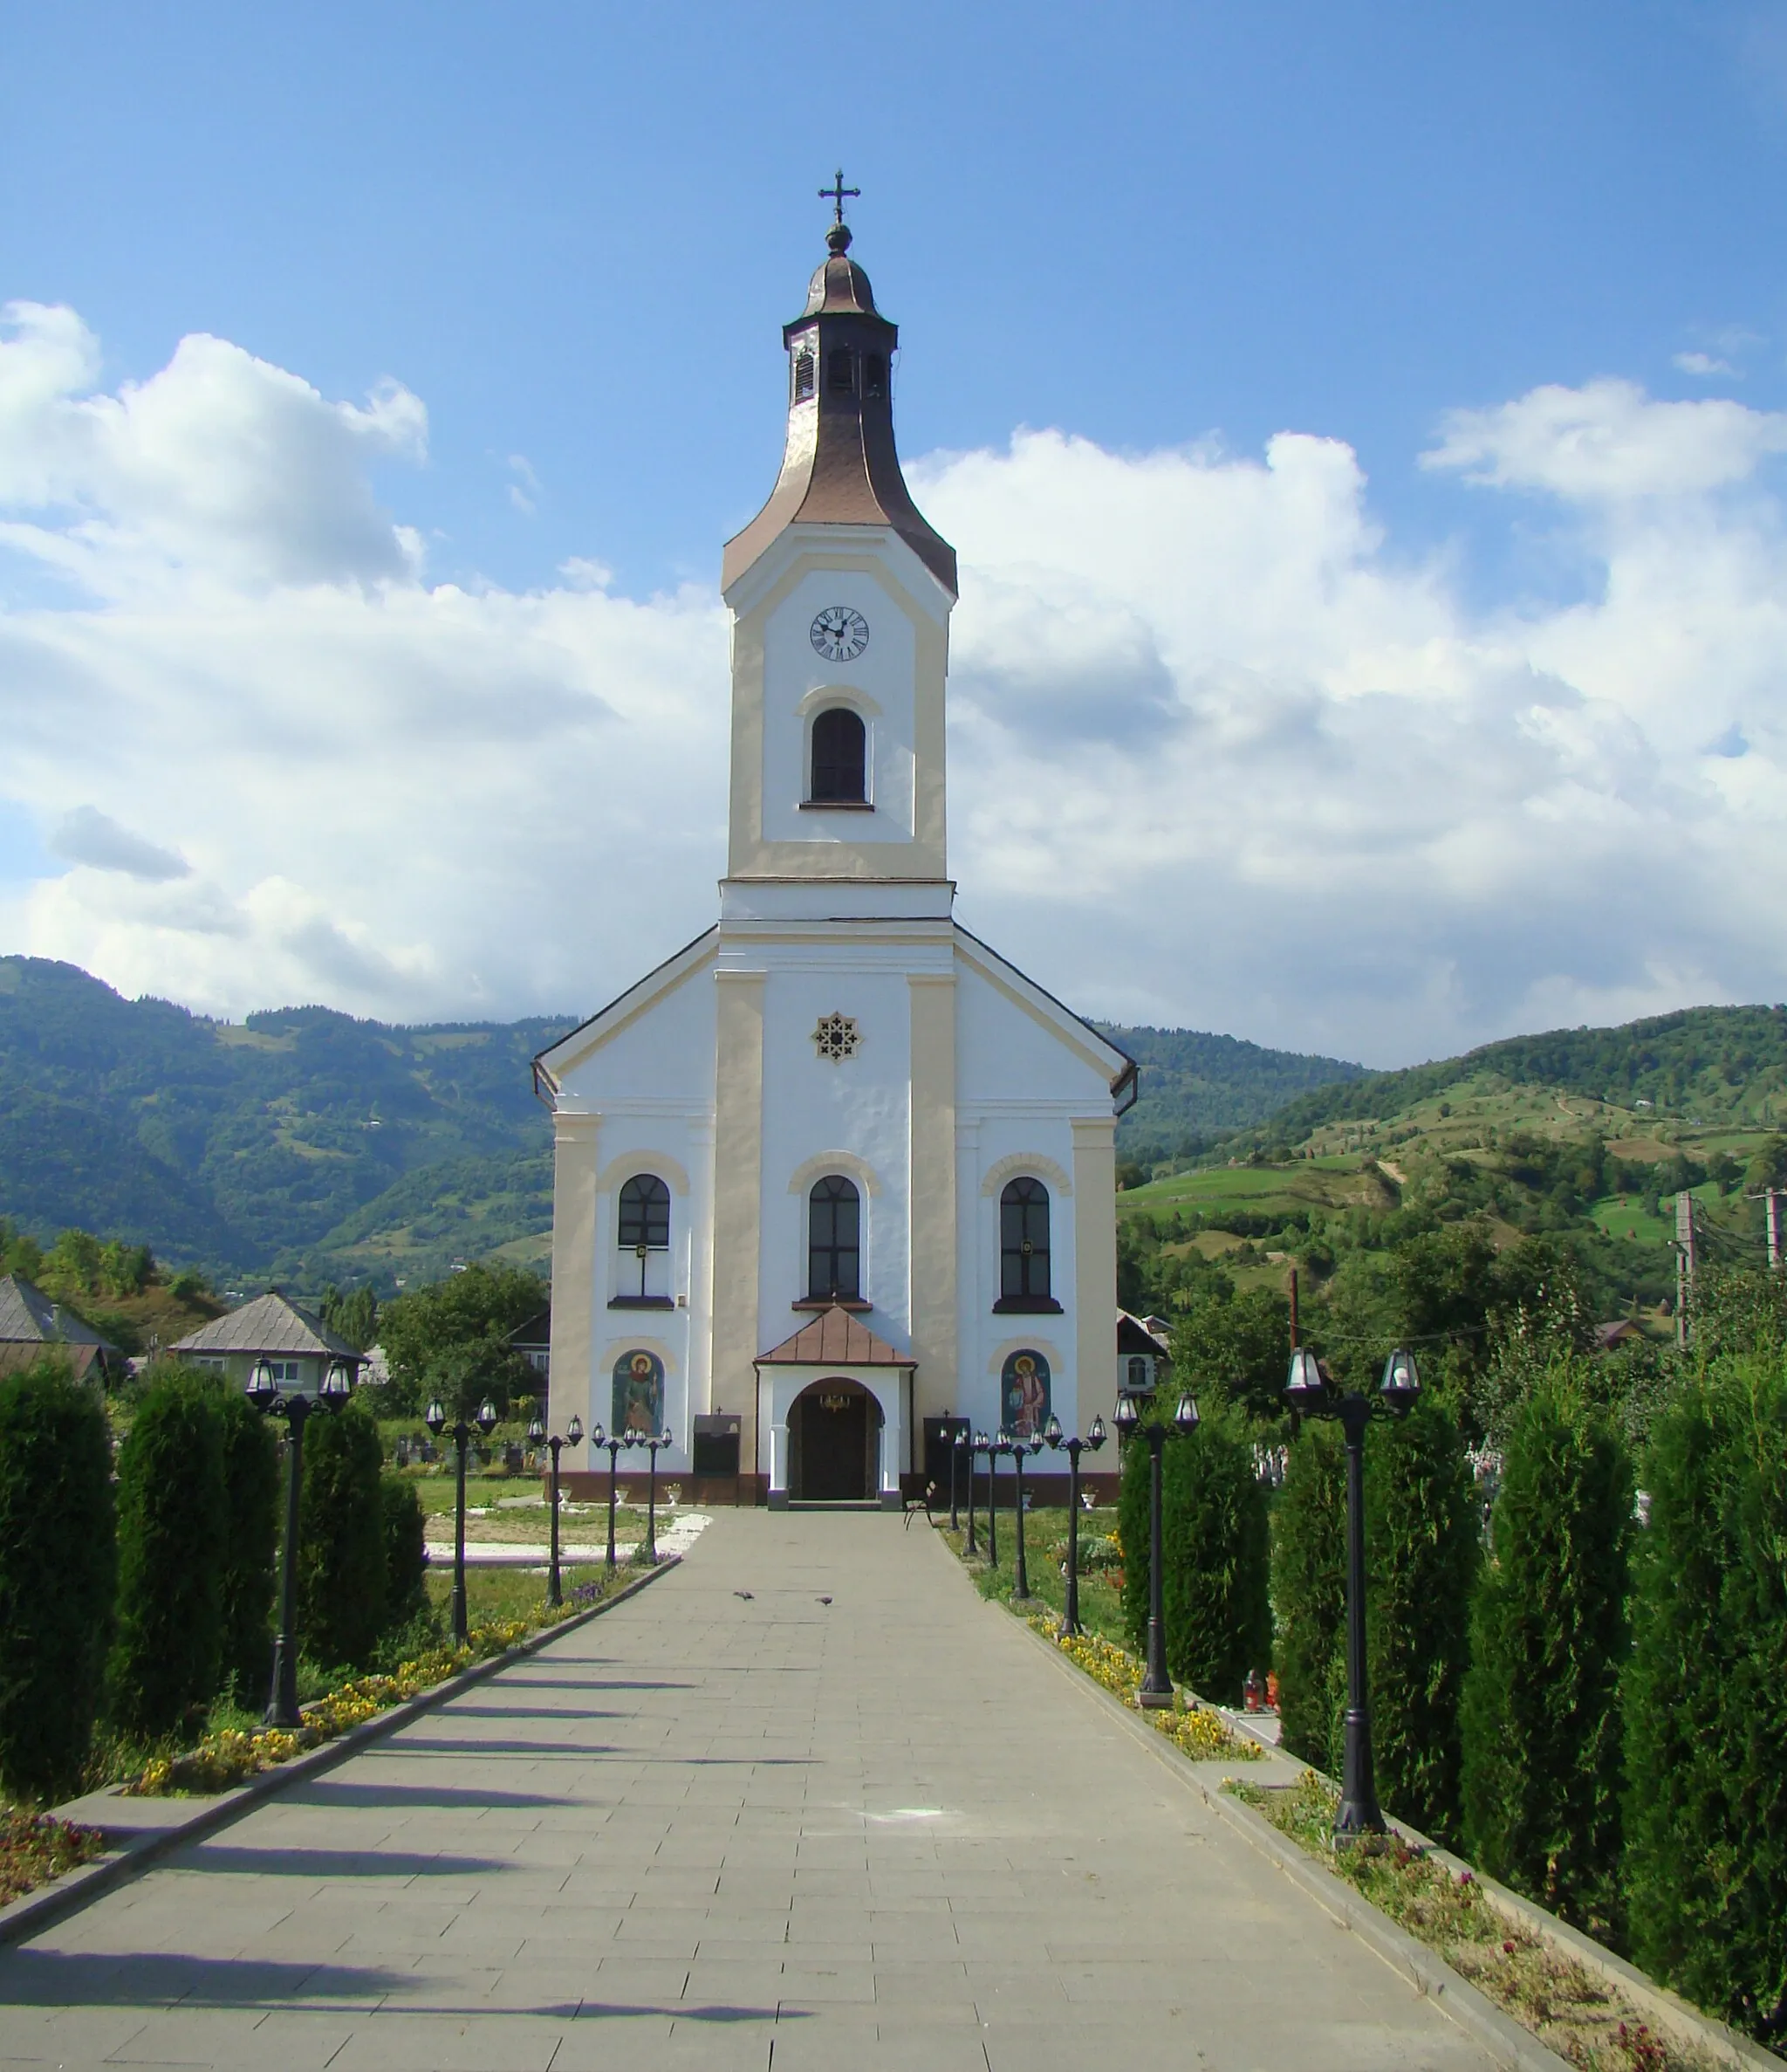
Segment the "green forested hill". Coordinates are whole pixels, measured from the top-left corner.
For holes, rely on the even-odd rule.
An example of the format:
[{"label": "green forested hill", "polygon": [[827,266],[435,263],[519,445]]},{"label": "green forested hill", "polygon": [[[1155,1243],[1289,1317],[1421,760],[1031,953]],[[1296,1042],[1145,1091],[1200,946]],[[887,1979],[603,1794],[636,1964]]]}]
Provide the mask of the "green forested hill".
[{"label": "green forested hill", "polygon": [[1289,1100],[1270,1118],[1272,1138],[1293,1145],[1329,1122],[1388,1117],[1469,1081],[1498,1078],[1510,1085],[1537,1086],[1693,1123],[1773,1123],[1787,1113],[1787,1006],[1699,1007],[1615,1027],[1565,1029],[1497,1041],[1458,1057],[1394,1072],[1363,1074]]},{"label": "green forested hill", "polygon": [[[549,1142],[545,1115],[531,1094],[529,1060],[574,1017],[422,1028],[392,1027],[312,1006],[250,1015],[243,1026],[216,1023],[159,1000],[128,1001],[70,964],[0,957],[0,1214],[40,1235],[72,1225],[152,1246],[161,1257],[197,1263],[223,1275],[323,1277],[338,1242],[356,1247],[385,1223],[407,1231],[428,1223],[407,1245],[418,1266],[443,1266],[458,1251],[454,1216],[433,1216],[432,1184],[417,1188],[417,1173],[449,1162],[462,1204],[501,1197],[508,1211],[480,1234],[501,1244],[538,1226],[539,1188],[516,1185],[517,1158],[543,1161]],[[388,1218],[373,1206],[390,1195]]]},{"label": "green forested hill", "polygon": [[1204,1148],[1235,1131],[1264,1122],[1298,1094],[1334,1082],[1356,1081],[1366,1074],[1365,1067],[1335,1059],[1270,1049],[1229,1036],[1192,1031],[1097,1025],[1141,1066],[1140,1097],[1120,1127],[1119,1142],[1125,1156],[1144,1163]]}]

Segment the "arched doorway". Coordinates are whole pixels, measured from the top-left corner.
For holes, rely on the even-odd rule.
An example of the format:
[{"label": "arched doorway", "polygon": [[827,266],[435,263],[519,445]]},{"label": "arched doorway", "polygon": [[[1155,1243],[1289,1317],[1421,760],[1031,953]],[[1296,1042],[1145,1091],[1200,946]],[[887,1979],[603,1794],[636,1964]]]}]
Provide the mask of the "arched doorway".
[{"label": "arched doorway", "polygon": [[883,1414],[873,1395],[859,1382],[844,1377],[828,1377],[810,1384],[798,1396],[788,1415],[790,1499],[802,1502],[863,1502],[875,1499]]}]

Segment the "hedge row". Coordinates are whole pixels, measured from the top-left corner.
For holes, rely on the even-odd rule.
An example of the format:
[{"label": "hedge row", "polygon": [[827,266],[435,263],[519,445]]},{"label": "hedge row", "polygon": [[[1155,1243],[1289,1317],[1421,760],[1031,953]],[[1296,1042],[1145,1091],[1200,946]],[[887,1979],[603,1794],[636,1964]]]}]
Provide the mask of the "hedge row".
[{"label": "hedge row", "polygon": [[[138,1742],[188,1734],[221,1694],[257,1709],[268,1685],[283,1480],[273,1425],[218,1380],[170,1363],[152,1376],[113,1467],[102,1403],[51,1356],[0,1382],[0,1788],[17,1798],[44,1802],[78,1789],[101,1723]],[[425,1613],[423,1520],[414,1487],[380,1478],[378,1434],[370,1413],[353,1403],[339,1414],[309,1420],[298,1554],[301,1636],[306,1656],[330,1667],[366,1668],[387,1630],[412,1624]]]}]

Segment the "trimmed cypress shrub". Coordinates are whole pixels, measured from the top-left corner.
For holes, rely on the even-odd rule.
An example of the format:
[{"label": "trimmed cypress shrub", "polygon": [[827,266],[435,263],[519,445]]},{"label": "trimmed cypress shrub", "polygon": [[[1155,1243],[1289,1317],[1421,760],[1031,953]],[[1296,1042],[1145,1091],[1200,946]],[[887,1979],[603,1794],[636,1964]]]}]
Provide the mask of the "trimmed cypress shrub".
[{"label": "trimmed cypress shrub", "polygon": [[386,1623],[386,1546],[380,1483],[382,1451],[374,1418],[363,1403],[353,1400],[337,1413],[313,1413],[305,1424],[298,1571],[300,1653],[319,1665],[362,1668],[370,1662]]},{"label": "trimmed cypress shrub", "polygon": [[222,1602],[221,1684],[233,1683],[236,1701],[251,1708],[265,1698],[270,1677],[281,1486],[277,1440],[270,1421],[238,1389],[219,1389],[216,1398],[222,1425],[225,1500],[224,1542],[221,1574]]},{"label": "trimmed cypress shrub", "polygon": [[1552,1371],[1514,1417],[1493,1523],[1493,1558],[1484,1565],[1474,1605],[1472,1665],[1466,1680],[1462,1709],[1462,1793],[1465,1829],[1473,1857],[1483,1870],[1593,1934],[1618,1935],[1622,1761],[1619,1681],[1627,1650],[1628,1543],[1632,1529],[1633,1485],[1629,1460],[1608,1426],[1586,1406],[1566,1367]]},{"label": "trimmed cypress shrub", "polygon": [[1633,1953],[1644,1967],[1714,2013],[1768,2040],[1787,2034],[1787,1615],[1781,1551],[1787,1540],[1787,1392],[1770,1362],[1735,1363],[1691,1388],[1657,1420],[1646,1466],[1650,1527],[1638,1540],[1633,1603],[1634,1646],[1625,1689],[1627,1775],[1626,1885]]},{"label": "trimmed cypress shrub", "polygon": [[17,1798],[53,1802],[79,1787],[102,1694],[116,1581],[109,1436],[99,1396],[71,1380],[61,1361],[49,1357],[0,1382],[0,1785]]},{"label": "trimmed cypress shrub", "polygon": [[394,1476],[382,1477],[380,1489],[386,1579],[385,1625],[387,1631],[403,1628],[424,1616],[428,1609],[425,1517],[417,1491],[412,1483]]},{"label": "trimmed cypress shrub", "polygon": [[1345,1490],[1344,1450],[1338,1427],[1307,1424],[1290,1448],[1285,1479],[1272,1513],[1271,1579],[1282,1746],[1299,1760],[1329,1770],[1336,1767],[1345,1686]]},{"label": "trimmed cypress shrub", "polygon": [[1190,1436],[1168,1440],[1163,1461],[1162,1542],[1163,1612],[1168,1671],[1202,1696],[1220,1703],[1240,1704],[1247,1671],[1269,1663],[1271,1635],[1268,1568],[1268,1525],[1265,1493],[1255,1472],[1251,1445],[1238,1412],[1213,1402],[1212,1411]]},{"label": "trimmed cypress shrub", "polygon": [[207,1705],[218,1689],[223,1636],[223,1581],[227,1527],[223,1421],[214,1382],[178,1367],[164,1369],[146,1389],[118,1458],[119,1556],[118,1627],[109,1669],[109,1710],[117,1725],[151,1739],[177,1732]]},{"label": "trimmed cypress shrub", "polygon": [[1378,1787],[1386,1810],[1430,1835],[1448,1840],[1459,1831],[1460,1702],[1469,1662],[1471,1600],[1479,1567],[1481,1536],[1470,1472],[1458,1424],[1442,1403],[1424,1397],[1402,1421],[1374,1426],[1366,1441],[1367,1661]]}]

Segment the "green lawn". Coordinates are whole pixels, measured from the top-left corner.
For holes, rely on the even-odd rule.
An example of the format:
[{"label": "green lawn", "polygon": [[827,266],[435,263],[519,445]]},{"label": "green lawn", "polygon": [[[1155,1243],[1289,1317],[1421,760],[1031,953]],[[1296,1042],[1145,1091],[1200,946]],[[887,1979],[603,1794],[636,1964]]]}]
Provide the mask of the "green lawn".
[{"label": "green lawn", "polygon": [[[467,1568],[468,1623],[523,1617],[544,1606],[547,1579],[543,1572],[517,1568]],[[431,1563],[427,1576],[430,1604],[445,1623],[452,1582],[452,1562]],[[601,1580],[606,1569],[600,1562],[574,1567],[565,1565],[561,1570],[562,1587],[567,1597],[577,1584]],[[617,1587],[639,1572],[623,1560],[619,1568]]]},{"label": "green lawn", "polygon": [[[1065,1609],[1068,1517],[1064,1509],[1033,1509],[1025,1518],[1026,1565],[1030,1589],[1037,1609]],[[1009,1602],[1015,1580],[1017,1540],[1014,1513],[1002,1504],[998,1516],[999,1565],[996,1570],[986,1560],[986,1520],[983,1507],[976,1512],[979,1554],[971,1561],[964,1554],[966,1530],[951,1533],[945,1526],[939,1528],[946,1543],[967,1564],[983,1595]],[[1082,1574],[1079,1588],[1079,1613],[1083,1627],[1119,1645],[1128,1645],[1123,1628],[1119,1592],[1107,1582]],[[1081,1549],[1117,1529],[1117,1512],[1112,1508],[1081,1515]]]}]

